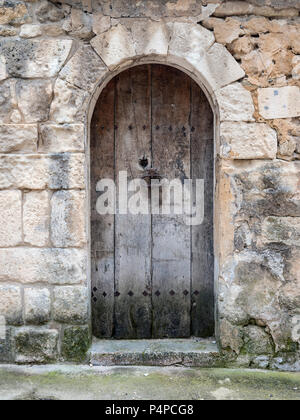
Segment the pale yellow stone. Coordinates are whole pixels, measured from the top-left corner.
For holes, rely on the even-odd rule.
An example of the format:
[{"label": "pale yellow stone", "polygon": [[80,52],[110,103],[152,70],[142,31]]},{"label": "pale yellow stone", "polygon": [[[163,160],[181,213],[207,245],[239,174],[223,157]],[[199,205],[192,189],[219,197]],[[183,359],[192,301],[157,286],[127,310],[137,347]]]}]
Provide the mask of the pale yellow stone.
[{"label": "pale yellow stone", "polygon": [[259,89],[258,94],[259,111],[261,116],[266,119],[291,118],[300,116],[300,88],[296,86],[286,86],[288,87],[275,88],[271,88]]},{"label": "pale yellow stone", "polygon": [[19,245],[22,241],[22,195],[21,191],[0,191],[0,247],[9,247]]},{"label": "pale yellow stone", "polygon": [[49,245],[50,226],[50,210],[49,193],[46,191],[42,191],[40,192],[33,192],[25,193],[23,206],[24,242],[34,246],[40,246],[40,247]]}]

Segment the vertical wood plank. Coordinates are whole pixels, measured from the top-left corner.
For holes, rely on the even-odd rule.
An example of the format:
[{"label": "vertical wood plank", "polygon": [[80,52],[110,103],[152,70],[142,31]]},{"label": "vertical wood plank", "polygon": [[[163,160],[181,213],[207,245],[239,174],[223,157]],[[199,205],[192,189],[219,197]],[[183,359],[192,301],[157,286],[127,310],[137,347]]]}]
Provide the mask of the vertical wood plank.
[{"label": "vertical wood plank", "polygon": [[[190,237],[190,227],[185,224],[183,215],[153,215],[153,293],[152,297],[153,303],[153,338],[169,337],[190,337],[190,312],[191,306],[190,283],[191,248]],[[190,109],[190,80],[182,73],[175,69],[168,67],[155,65],[153,69],[152,100],[153,166],[169,180],[190,178],[190,129],[189,125]]]},{"label": "vertical wood plank", "polygon": [[[152,309],[151,304],[151,215],[121,215],[116,215],[115,234],[115,286],[116,290],[115,305],[115,337],[131,339],[140,338],[151,338]],[[116,134],[116,173],[127,170],[129,179],[139,178],[143,174],[143,170],[138,161],[145,157],[149,159],[149,166],[151,162],[151,113],[150,82],[151,66],[139,66],[122,73],[117,79],[116,116],[117,127]]]},{"label": "vertical wood plank", "polygon": [[113,80],[104,90],[99,99],[94,112],[91,127],[91,237],[92,259],[91,263],[92,277],[92,315],[93,333],[96,337],[103,338],[108,338],[112,336],[113,330],[114,296],[114,215],[101,216],[96,212],[96,203],[100,193],[96,191],[97,182],[104,178],[114,179],[114,97],[115,83]]},{"label": "vertical wood plank", "polygon": [[214,335],[214,264],[213,227],[213,208],[214,186],[214,152],[213,129],[213,114],[209,103],[203,92],[197,84],[192,81],[192,102],[191,123],[192,127],[191,140],[192,172],[192,179],[204,179],[205,185],[204,204],[205,214],[204,221],[202,225],[192,227],[192,334],[201,337],[209,337]]}]

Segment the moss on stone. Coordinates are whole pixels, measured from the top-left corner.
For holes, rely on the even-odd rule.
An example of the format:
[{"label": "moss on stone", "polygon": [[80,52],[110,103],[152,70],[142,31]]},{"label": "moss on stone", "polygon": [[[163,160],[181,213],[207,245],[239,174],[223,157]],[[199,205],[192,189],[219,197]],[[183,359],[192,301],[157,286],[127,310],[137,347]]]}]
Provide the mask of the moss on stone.
[{"label": "moss on stone", "polygon": [[80,327],[82,326],[73,326],[65,328],[64,333],[62,344],[62,355],[65,360],[70,361],[77,362],[81,362],[85,361],[87,353],[91,343],[90,331],[88,326]]}]

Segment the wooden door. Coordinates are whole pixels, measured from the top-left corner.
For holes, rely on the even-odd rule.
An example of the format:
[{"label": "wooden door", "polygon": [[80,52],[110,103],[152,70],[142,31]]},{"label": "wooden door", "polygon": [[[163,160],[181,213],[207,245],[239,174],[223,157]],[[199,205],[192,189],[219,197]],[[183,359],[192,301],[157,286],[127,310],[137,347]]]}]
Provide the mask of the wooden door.
[{"label": "wooden door", "polygon": [[[100,338],[171,338],[197,336],[202,337],[212,336],[214,332],[214,279],[213,224],[214,168],[213,137],[213,116],[209,103],[201,90],[188,76],[176,69],[161,65],[147,65],[136,67],[122,73],[110,82],[101,95],[94,112],[91,129],[91,226],[92,248],[92,289],[93,333]],[[200,225],[190,226],[186,223],[184,215],[178,214],[132,214],[99,215],[96,210],[96,203],[101,192],[96,191],[97,182],[104,178],[114,179],[118,191],[121,182],[119,178],[120,171],[128,171],[128,181],[141,178],[152,167],[164,178],[169,180],[204,179],[205,211],[204,222]],[[151,209],[151,193],[149,193],[149,209]]]}]

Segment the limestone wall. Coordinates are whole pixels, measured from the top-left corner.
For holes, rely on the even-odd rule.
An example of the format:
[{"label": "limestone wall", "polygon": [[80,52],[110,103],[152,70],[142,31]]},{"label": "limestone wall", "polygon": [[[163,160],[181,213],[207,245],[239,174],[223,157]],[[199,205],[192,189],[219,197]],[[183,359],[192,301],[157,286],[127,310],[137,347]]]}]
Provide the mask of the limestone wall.
[{"label": "limestone wall", "polygon": [[300,319],[300,84],[299,1],[262,0],[242,1],[154,0],[148,2],[96,0],[25,1],[1,0],[0,8],[0,311],[7,323],[6,338],[0,339],[0,362],[50,362],[56,360],[83,360],[90,338],[90,300],[88,210],[88,145],[89,117],[101,86],[123,68],[149,60],[169,63],[181,68],[201,83],[209,95],[216,114],[216,257],[217,337],[222,350],[238,357],[237,363],[262,367],[299,367]]}]

